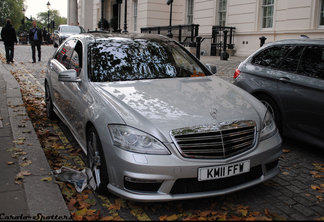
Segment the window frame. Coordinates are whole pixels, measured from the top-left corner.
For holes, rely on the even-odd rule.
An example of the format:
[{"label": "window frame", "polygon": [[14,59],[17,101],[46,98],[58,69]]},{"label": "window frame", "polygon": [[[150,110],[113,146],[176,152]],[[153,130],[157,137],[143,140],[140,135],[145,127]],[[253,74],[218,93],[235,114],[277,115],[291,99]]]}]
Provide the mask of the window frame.
[{"label": "window frame", "polygon": [[186,3],[187,3],[186,6],[186,23],[189,24],[193,24],[194,12],[194,0],[187,0]]},{"label": "window frame", "polygon": [[[262,9],[261,24],[261,28],[264,29],[272,29],[274,24],[273,25],[274,21],[273,19],[274,17],[274,8],[275,0],[262,0],[261,11]],[[270,15],[264,15],[268,12],[270,12]],[[268,1],[273,1],[269,3]]]},{"label": "window frame", "polygon": [[218,0],[218,24],[221,26],[226,26],[226,22],[227,10],[227,0]]},{"label": "window frame", "polygon": [[138,0],[133,0],[133,31],[136,32],[137,30],[138,13]]},{"label": "window frame", "polygon": [[319,21],[319,27],[324,28],[324,0],[320,0],[320,4],[319,11],[320,9],[319,14],[319,18],[318,23]]}]

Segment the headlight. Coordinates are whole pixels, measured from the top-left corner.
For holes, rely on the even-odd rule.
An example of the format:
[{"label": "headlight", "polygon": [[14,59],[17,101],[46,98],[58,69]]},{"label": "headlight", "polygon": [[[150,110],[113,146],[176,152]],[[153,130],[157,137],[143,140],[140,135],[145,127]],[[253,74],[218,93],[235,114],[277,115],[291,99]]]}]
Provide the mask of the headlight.
[{"label": "headlight", "polygon": [[171,154],[168,150],[162,143],[152,136],[142,131],[127,126],[119,125],[109,125],[108,127],[112,137],[114,145],[122,149],[133,152],[147,154]]},{"label": "headlight", "polygon": [[270,113],[268,109],[267,111],[264,118],[262,125],[261,136],[261,140],[264,140],[272,136],[273,136],[276,131],[276,126],[271,114]]}]

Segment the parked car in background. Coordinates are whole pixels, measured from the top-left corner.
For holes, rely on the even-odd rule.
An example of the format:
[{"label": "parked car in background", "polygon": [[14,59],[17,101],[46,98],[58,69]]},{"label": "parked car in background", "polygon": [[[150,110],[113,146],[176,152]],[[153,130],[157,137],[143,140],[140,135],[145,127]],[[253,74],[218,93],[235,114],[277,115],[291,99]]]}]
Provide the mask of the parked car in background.
[{"label": "parked car in background", "polygon": [[244,89],[256,97],[267,106],[274,118],[277,126],[281,131],[283,136],[294,138],[324,148],[324,47],[324,39],[319,39],[299,38],[301,39],[282,40],[265,45],[250,56],[243,62],[239,66],[234,75],[234,84]]},{"label": "parked car in background", "polygon": [[50,119],[58,116],[67,125],[87,156],[87,166],[92,170],[96,183],[98,192],[104,193],[107,189],[114,194],[136,201],[165,201],[222,195],[258,184],[279,174],[278,159],[281,154],[281,138],[270,113],[262,103],[243,90],[213,75],[203,64],[180,44],[173,40],[163,36],[150,34],[108,34],[97,32],[72,36],[63,43],[49,61],[45,81],[45,98],[47,115]]},{"label": "parked car in background", "polygon": [[72,35],[83,33],[85,32],[84,28],[80,26],[66,25],[60,25],[57,30],[54,31],[53,36],[53,45],[55,48],[59,46],[63,41]]}]

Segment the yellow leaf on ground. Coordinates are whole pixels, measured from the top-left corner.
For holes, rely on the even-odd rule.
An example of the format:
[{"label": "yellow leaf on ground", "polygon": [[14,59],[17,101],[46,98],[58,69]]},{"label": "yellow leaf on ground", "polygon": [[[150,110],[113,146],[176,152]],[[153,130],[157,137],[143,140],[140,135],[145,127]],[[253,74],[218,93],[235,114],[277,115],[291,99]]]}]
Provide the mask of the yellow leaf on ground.
[{"label": "yellow leaf on ground", "polygon": [[112,216],[107,216],[102,218],[101,217],[100,221],[110,221],[114,220],[114,217]]},{"label": "yellow leaf on ground", "polygon": [[172,215],[167,217],[166,220],[169,221],[174,221],[178,219],[178,216],[175,214]]},{"label": "yellow leaf on ground", "polygon": [[48,176],[50,177],[45,177],[41,178],[41,181],[48,181],[48,182],[52,181],[52,177]]},{"label": "yellow leaf on ground", "polygon": [[311,188],[314,190],[320,190],[321,188],[319,186],[315,185],[311,185]]}]

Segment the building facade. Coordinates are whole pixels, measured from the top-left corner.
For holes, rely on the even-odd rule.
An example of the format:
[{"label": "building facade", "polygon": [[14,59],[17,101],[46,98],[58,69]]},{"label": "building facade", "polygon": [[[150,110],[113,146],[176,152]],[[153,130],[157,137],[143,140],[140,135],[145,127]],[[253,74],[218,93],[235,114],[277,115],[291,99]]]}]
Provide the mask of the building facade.
[{"label": "building facade", "polygon": [[[234,50],[236,55],[243,56],[247,56],[260,47],[260,37],[264,36],[267,42],[289,38],[298,38],[302,35],[306,35],[312,38],[324,38],[324,0],[173,0],[172,7],[172,25],[199,24],[199,35],[204,38],[202,48],[206,54],[210,54],[212,27],[216,25],[235,27],[234,38]],[[92,30],[99,28],[98,23],[103,16],[110,24],[121,31],[136,32],[141,32],[141,28],[145,27],[160,26],[168,26],[170,18],[170,5],[167,5],[167,0],[69,0],[69,7],[68,14],[69,21],[80,24],[87,30]],[[125,23],[125,13],[127,23]],[[77,21],[72,20],[77,17]]]}]

